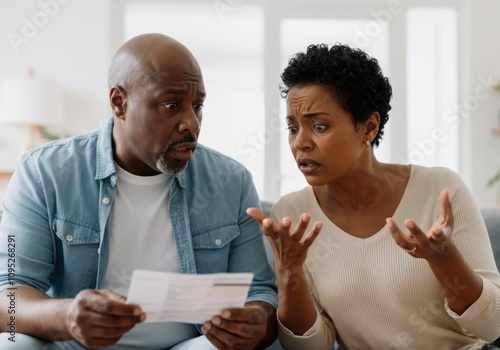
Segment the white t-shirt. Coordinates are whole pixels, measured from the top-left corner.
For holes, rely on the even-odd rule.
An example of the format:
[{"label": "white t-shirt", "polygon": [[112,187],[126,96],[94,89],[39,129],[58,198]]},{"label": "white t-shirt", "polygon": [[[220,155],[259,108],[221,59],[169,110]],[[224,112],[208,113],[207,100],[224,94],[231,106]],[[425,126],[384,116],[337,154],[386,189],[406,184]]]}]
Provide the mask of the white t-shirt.
[{"label": "white t-shirt", "polygon": [[[144,177],[131,174],[115,164],[117,172],[116,195],[111,209],[109,223],[110,245],[108,265],[101,289],[110,289],[126,296],[128,292],[132,273],[134,269],[142,269],[169,272],[180,272],[180,268],[177,250],[173,234],[172,225],[168,211],[168,198],[170,186],[173,176],[164,174]],[[181,323],[142,323],[133,328],[111,349],[136,349],[139,344],[141,349],[154,349],[170,347],[182,341],[200,335],[194,325]]]}]

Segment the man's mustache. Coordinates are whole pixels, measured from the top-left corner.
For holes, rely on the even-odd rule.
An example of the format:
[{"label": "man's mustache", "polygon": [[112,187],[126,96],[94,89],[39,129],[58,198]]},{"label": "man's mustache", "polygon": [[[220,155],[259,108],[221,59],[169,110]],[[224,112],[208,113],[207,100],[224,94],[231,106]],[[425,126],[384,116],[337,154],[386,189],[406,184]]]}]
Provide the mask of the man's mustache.
[{"label": "man's mustache", "polygon": [[195,143],[197,142],[197,138],[196,135],[191,134],[180,139],[171,141],[167,144],[164,150],[164,152],[167,152],[171,150],[171,148],[183,143]]}]

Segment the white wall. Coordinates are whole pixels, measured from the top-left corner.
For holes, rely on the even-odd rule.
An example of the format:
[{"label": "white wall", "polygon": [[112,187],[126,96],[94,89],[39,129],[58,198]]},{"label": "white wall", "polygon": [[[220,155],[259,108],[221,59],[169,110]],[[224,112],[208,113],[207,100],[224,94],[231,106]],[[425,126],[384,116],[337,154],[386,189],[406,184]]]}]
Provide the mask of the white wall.
[{"label": "white wall", "polygon": [[[109,114],[107,95],[107,72],[109,61],[109,10],[108,1],[98,0],[37,0],[7,1],[0,2],[0,81],[6,77],[27,75],[27,71],[31,66],[35,71],[36,77],[59,81],[65,93],[65,109],[67,117],[67,124],[63,130],[52,130],[72,134],[98,127],[100,121]],[[23,139],[23,128],[0,125],[0,171],[12,171]],[[35,21],[40,27],[33,26]]]},{"label": "white wall", "polygon": [[481,87],[488,84],[483,82],[490,80],[500,81],[500,22],[497,17],[500,12],[500,2],[496,0],[484,0],[478,1],[468,0],[465,7],[464,13],[468,22],[464,23],[463,58],[463,70],[466,87],[462,94],[460,110],[469,111],[469,115],[464,113],[462,134],[461,143],[466,146],[462,151],[465,160],[462,165],[463,175],[480,206],[491,206],[498,205],[497,198],[500,194],[499,184],[494,188],[486,188],[487,180],[500,170],[500,136],[492,134],[491,127],[500,126],[500,92],[493,92]]},{"label": "white wall", "polygon": [[[38,77],[57,80],[65,90],[67,121],[65,132],[72,134],[97,127],[100,121],[109,115],[106,81],[111,52],[115,49],[110,43],[110,0],[37,0],[7,1],[0,2],[0,80],[6,77],[25,75],[31,66]],[[500,2],[496,0],[464,0],[463,22],[461,26],[461,77],[465,83],[460,99],[462,106],[466,106],[470,113],[459,116],[462,132],[462,175],[471,189],[480,206],[491,206],[496,204],[496,189],[485,189],[486,182],[500,167],[500,137],[491,134],[491,127],[499,125],[500,93],[492,93],[483,99],[484,89],[478,94],[476,89],[481,83],[480,78],[500,79],[500,22],[497,17],[500,12]],[[12,170],[18,155],[17,150],[21,145],[23,132],[17,128],[0,125],[0,172]],[[28,33],[27,43],[16,45],[11,44],[12,35],[26,36],[27,21],[32,22],[41,21],[41,26],[36,33]],[[46,23],[40,11],[49,12]],[[51,4],[48,10],[44,10],[42,4]]]}]

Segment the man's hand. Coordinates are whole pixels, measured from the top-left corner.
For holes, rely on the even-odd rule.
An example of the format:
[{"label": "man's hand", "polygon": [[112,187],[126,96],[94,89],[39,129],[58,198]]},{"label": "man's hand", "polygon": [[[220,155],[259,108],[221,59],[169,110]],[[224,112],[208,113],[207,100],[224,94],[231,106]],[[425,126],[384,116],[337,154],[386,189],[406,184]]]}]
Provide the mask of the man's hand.
[{"label": "man's hand", "polygon": [[65,325],[68,332],[76,340],[86,347],[91,348],[101,348],[110,346],[114,344],[128,331],[138,323],[144,321],[145,315],[137,305],[126,304],[124,297],[110,290],[82,290],[71,303],[66,314]]},{"label": "man's hand", "polygon": [[270,305],[260,302],[249,303],[243,308],[236,308],[224,310],[219,316],[214,316],[210,321],[206,321],[201,329],[211,343],[220,350],[249,350],[263,347],[274,340],[276,336],[276,310]]}]

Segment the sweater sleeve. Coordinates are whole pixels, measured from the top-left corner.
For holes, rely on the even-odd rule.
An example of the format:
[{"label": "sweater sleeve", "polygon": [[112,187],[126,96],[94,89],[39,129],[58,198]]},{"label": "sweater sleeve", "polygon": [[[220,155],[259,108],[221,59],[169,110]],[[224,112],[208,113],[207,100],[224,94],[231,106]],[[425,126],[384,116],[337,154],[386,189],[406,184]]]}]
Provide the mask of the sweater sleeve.
[{"label": "sweater sleeve", "polygon": [[336,334],[334,323],[328,315],[318,303],[315,291],[310,279],[310,276],[306,268],[306,276],[317,312],[317,317],[313,326],[302,335],[296,335],[282,324],[278,318],[279,327],[278,330],[278,338],[285,349],[295,350],[316,349],[330,349],[335,340]]},{"label": "sweater sleeve", "polygon": [[[468,189],[458,175],[446,169],[442,177],[442,186],[450,190],[450,196],[453,214],[455,219],[452,239],[466,260],[483,281],[483,290],[479,298],[463,313],[459,315],[454,312],[445,304],[446,311],[456,322],[468,332],[482,339],[490,342],[500,337],[500,275],[496,266],[487,230],[480,211]],[[454,281],[449,281],[458,292],[468,287],[463,285],[457,285]]]},{"label": "sweater sleeve", "polygon": [[[312,349],[329,349],[335,340],[336,332],[333,322],[326,312],[323,309],[318,301],[317,293],[315,289],[315,285],[306,267],[305,273],[310,292],[317,311],[317,315],[315,323],[302,335],[296,335],[282,324],[278,316],[278,338],[285,349],[295,350]],[[271,212],[271,219],[279,222],[283,217],[288,216],[294,217],[301,214],[298,212],[294,212],[298,209],[285,205],[286,201],[281,201],[274,206]]]}]

